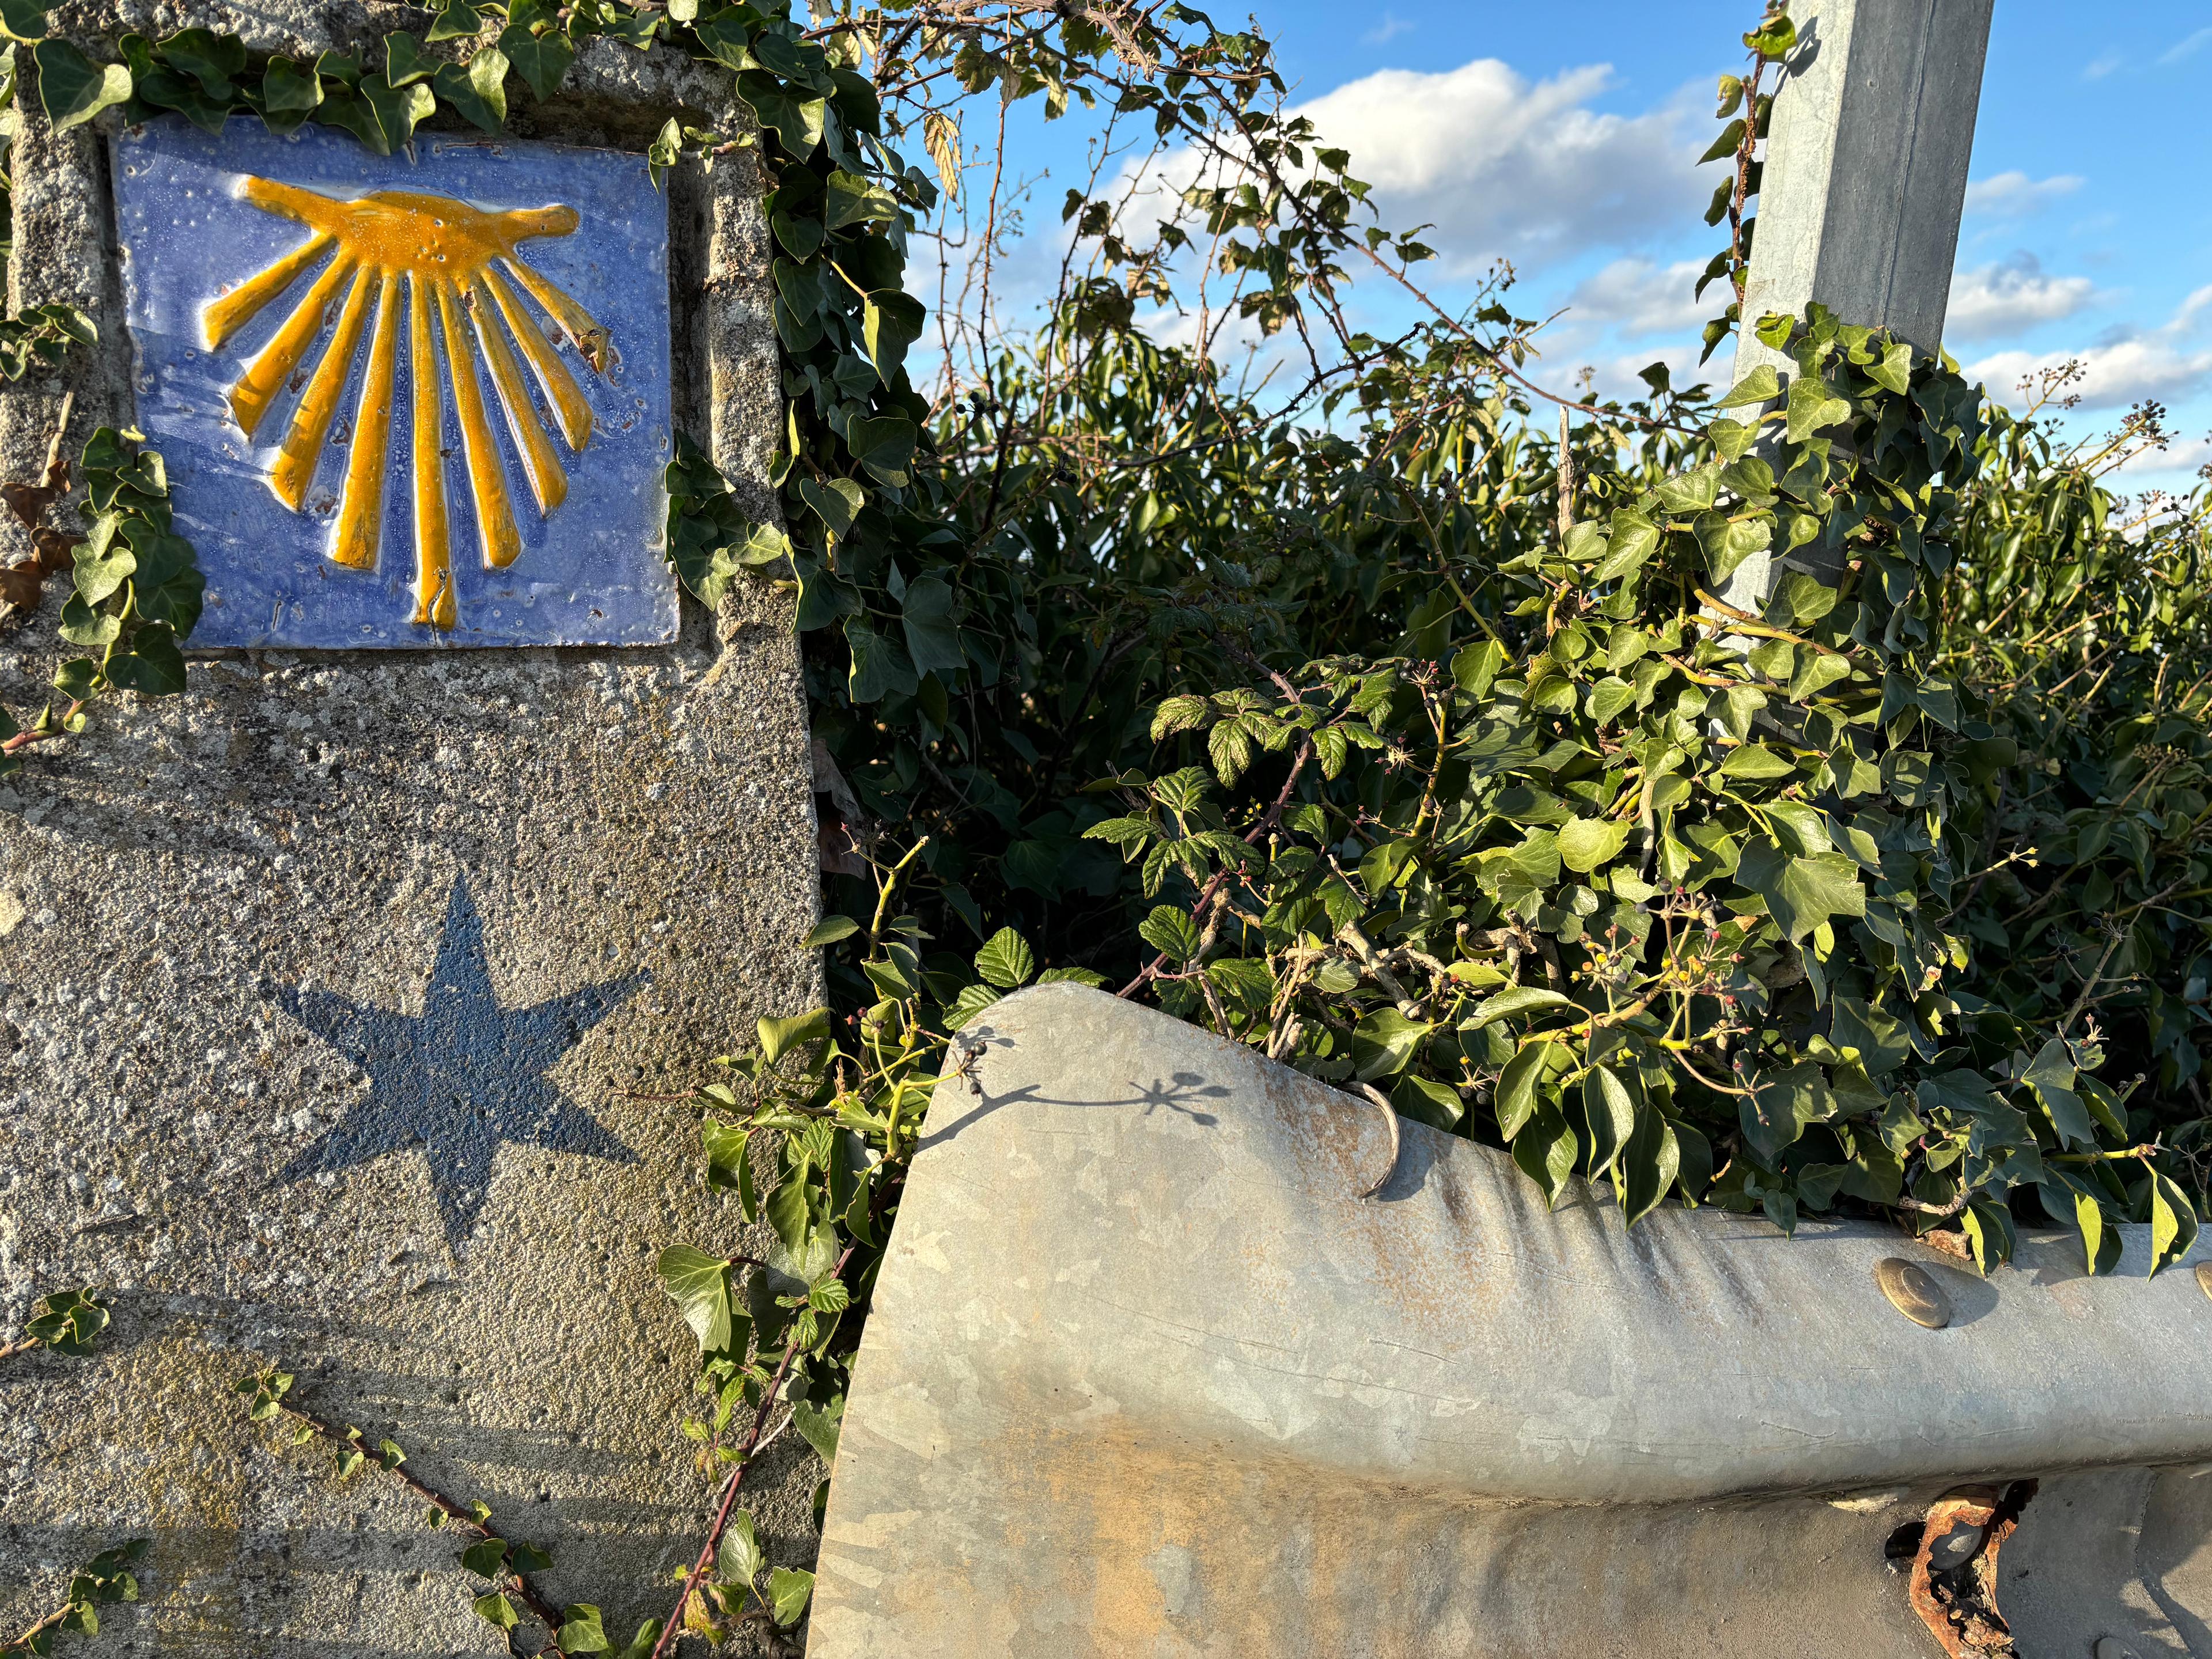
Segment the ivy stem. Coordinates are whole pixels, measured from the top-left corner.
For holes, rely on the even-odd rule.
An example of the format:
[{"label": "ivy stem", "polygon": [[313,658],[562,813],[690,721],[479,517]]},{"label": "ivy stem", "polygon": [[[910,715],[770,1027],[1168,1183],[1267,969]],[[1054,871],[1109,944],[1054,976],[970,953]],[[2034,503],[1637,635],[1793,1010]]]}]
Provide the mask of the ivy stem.
[{"label": "ivy stem", "polygon": [[[765,1390],[737,1463],[724,1485],[713,1524],[687,1577],[677,1604],[652,1651],[650,1659],[664,1659],[683,1627],[683,1620],[701,1582],[715,1557],[750,1464],[762,1443],[766,1425],[798,1349],[795,1330]],[[857,1246],[848,1243],[830,1277],[840,1279]]]},{"label": "ivy stem", "polygon": [[[447,1519],[487,1541],[508,1542],[502,1535],[473,1513],[410,1473],[403,1462],[381,1465],[398,1481]],[[502,1575],[532,1615],[545,1626],[547,1639],[538,1656],[553,1655],[557,1659],[568,1659],[558,1639],[562,1618],[531,1584],[526,1577],[509,1568]],[[351,1436],[302,1407],[280,1401],[280,1410],[297,1419],[335,1448],[364,1450]]]}]

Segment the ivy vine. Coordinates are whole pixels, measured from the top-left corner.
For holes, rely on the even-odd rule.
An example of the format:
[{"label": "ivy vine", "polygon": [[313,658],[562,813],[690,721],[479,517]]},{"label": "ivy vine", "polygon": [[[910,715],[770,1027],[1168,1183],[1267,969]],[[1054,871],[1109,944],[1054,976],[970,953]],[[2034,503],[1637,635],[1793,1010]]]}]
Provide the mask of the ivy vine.
[{"label": "ivy vine", "polygon": [[[720,65],[758,129],[726,134],[669,119],[647,156],[655,179],[750,145],[763,166],[786,422],[773,467],[781,522],[750,522],[707,456],[680,441],[667,472],[671,564],[710,605],[737,580],[782,581],[793,594],[830,817],[830,1007],[759,1024],[757,1044],[697,1093],[703,1180],[728,1198],[727,1237],[670,1246],[659,1279],[698,1344],[697,1466],[719,1478],[710,1522],[672,1607],[623,1650],[638,1659],[749,1626],[778,1642],[804,1618],[811,1579],[766,1560],[740,1499],[763,1448],[789,1430],[834,1457],[853,1350],[933,1088],[983,1086],[964,1029],[1023,985],[1066,978],[1140,997],[1401,1115],[1504,1150],[1549,1199],[1595,1182],[1633,1220],[1667,1202],[1763,1214],[1787,1231],[1809,1213],[1883,1217],[1986,1269],[2008,1256],[2021,1222],[2073,1228],[2091,1273],[2116,1265],[2119,1222],[2148,1223],[2155,1269],[2191,1249],[2212,1164],[2203,1079],[2212,944],[2205,501],[2124,504],[2112,474],[2164,438],[2154,409],[2086,448],[1990,403],[1946,360],[1830,314],[1743,319],[1770,68],[1795,42],[1778,3],[1745,37],[1751,69],[1722,82],[1713,212],[1731,237],[1706,273],[1736,295],[1705,350],[1747,322],[1790,362],[1716,395],[1653,367],[1636,402],[1545,390],[1505,274],[1464,313],[1441,308],[1414,282],[1429,247],[1376,222],[1347,155],[1291,112],[1266,41],[1177,4],[921,3],[793,17],[787,4],[449,5],[374,61],[259,58],[206,30],[117,42],[106,62],[48,33],[38,0],[0,0],[58,128],[100,114],[326,122],[389,154],[441,111],[501,131],[514,82],[542,101],[596,36]],[[1067,274],[1033,337],[939,306],[928,394],[909,370],[933,316],[908,292],[915,243],[975,200],[960,122],[965,100],[1093,109],[1143,160],[1069,191]],[[94,513],[64,626],[86,637],[65,689],[163,690],[198,596],[167,524],[158,463],[114,434],[84,457]],[[611,1650],[597,1619],[532,1601],[536,1554],[433,1494],[431,1511],[473,1518],[478,1613],[542,1654]],[[339,1468],[405,1479],[399,1447],[311,1417],[275,1371],[246,1381],[251,1412],[327,1443]],[[1383,339],[1345,313],[1355,279],[1397,283],[1423,320]],[[1236,380],[1216,348],[1233,325],[1272,349],[1285,392]],[[1756,612],[1715,597],[1730,572],[1765,551],[1784,574]],[[1138,325],[1144,307],[1190,303],[1199,343],[1163,347]],[[1205,164],[1164,195],[1145,172],[1172,153]],[[975,248],[1003,230],[994,174]]]}]

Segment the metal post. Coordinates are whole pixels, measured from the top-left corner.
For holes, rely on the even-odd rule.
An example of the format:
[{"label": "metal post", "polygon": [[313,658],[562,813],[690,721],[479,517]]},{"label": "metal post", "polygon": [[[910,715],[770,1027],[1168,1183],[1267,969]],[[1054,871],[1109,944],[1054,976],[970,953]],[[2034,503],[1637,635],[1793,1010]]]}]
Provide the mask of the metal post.
[{"label": "metal post", "polygon": [[[1850,323],[1885,326],[1924,350],[1941,345],[1994,0],[1802,0],[1792,9],[1800,35],[1776,91],[1735,368],[1737,381],[1761,364],[1773,365],[1787,385],[1792,364],[1754,337],[1757,319],[1771,313],[1796,314],[1817,301]],[[1723,595],[1733,605],[1757,611],[1771,591],[1773,574],[1768,556],[1759,553],[1734,571]]]}]

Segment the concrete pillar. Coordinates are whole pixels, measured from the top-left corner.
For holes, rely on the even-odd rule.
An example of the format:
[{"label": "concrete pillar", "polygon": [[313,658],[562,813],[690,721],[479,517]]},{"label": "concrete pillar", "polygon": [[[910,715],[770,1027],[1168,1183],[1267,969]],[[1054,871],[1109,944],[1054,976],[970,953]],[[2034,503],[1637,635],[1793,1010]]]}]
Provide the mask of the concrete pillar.
[{"label": "concrete pillar", "polygon": [[[1782,69],[1768,139],[1735,369],[1736,381],[1763,364],[1774,366],[1788,385],[1790,361],[1755,338],[1757,319],[1771,313],[1797,314],[1817,301],[1850,323],[1885,326],[1924,350],[1941,346],[1994,0],[1802,0],[1793,9],[1800,40]],[[1772,586],[1770,560],[1758,554],[1735,571],[1723,596],[1741,608],[1757,610]]]},{"label": "concrete pillar", "polygon": [[[422,1504],[372,1468],[334,1487],[327,1454],[247,1423],[233,1379],[272,1363],[297,1373],[300,1403],[407,1449],[410,1471],[553,1555],[545,1597],[602,1605],[617,1644],[672,1600],[665,1570],[693,1553],[713,1482],[681,1434],[697,1352],[654,1281],[657,1249],[727,1228],[702,1188],[696,1114],[677,1097],[767,1015],[820,1001],[818,962],[803,945],[818,908],[803,687],[788,597],[741,581],[715,616],[684,599],[666,639],[634,645],[199,651],[183,697],[104,702],[89,730],[0,784],[0,1340],[41,1293],[90,1284],[111,1298],[115,1324],[88,1359],[35,1353],[0,1363],[0,1632],[47,1612],[75,1563],[134,1534],[153,1540],[139,1606],[104,1609],[100,1652],[259,1659],[501,1652],[451,1534],[424,1528]],[[53,134],[27,95],[14,151],[17,300],[70,299],[94,309],[100,347],[0,395],[0,480],[34,477],[68,390],[72,455],[95,424],[143,425],[200,386],[155,373],[118,279],[117,190],[129,154],[107,131]],[[617,337],[635,374],[657,352],[672,372],[674,424],[706,441],[755,516],[775,511],[763,467],[782,424],[758,173],[744,153],[652,192],[638,167],[636,212],[667,215],[669,338]],[[599,42],[514,137],[636,154],[672,112],[708,125],[744,122],[725,73]],[[386,23],[359,8],[130,3],[70,12],[86,42],[203,22],[298,60],[372,48]],[[817,1463],[793,1436],[764,1469],[763,1529],[777,1559],[805,1560]],[[0,645],[0,699],[32,711],[60,657],[58,583],[38,615]],[[632,514],[638,498],[591,498],[584,460],[566,452],[572,514]],[[585,308],[663,277],[635,266],[580,279]],[[478,556],[453,459],[456,570]],[[607,430],[633,416],[571,360]],[[532,146],[441,132],[487,165]],[[230,499],[215,489],[178,526],[195,538]],[[238,486],[267,514],[262,479]]]}]

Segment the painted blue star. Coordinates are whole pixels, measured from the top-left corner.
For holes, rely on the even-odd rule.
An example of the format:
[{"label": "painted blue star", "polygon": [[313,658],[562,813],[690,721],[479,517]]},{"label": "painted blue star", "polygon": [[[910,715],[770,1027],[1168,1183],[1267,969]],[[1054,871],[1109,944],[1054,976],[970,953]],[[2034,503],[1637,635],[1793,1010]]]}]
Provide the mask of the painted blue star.
[{"label": "painted blue star", "polygon": [[354,1060],[368,1076],[371,1091],[323,1136],[295,1157],[277,1178],[283,1182],[366,1163],[387,1153],[419,1146],[425,1152],[448,1243],[458,1247],[483,1209],[497,1147],[502,1140],[633,1164],[635,1154],[563,1095],[544,1075],[586,1031],[629,996],[648,976],[636,974],[520,1009],[503,1009],[490,986],[481,919],[463,882],[456,878],[421,1016],[410,1017],[317,990],[296,988],[280,992],[281,1006],[316,1036]]}]

